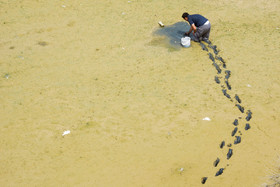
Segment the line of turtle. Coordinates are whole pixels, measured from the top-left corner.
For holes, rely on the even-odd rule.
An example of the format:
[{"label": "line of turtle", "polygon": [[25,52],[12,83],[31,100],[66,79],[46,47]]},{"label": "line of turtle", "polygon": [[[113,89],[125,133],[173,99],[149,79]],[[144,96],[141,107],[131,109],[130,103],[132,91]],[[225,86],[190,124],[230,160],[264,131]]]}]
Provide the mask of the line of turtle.
[{"label": "line of turtle", "polygon": [[[200,43],[201,46],[204,51],[208,52],[209,59],[212,61],[212,65],[214,66],[217,71],[217,74],[214,79],[216,83],[221,85],[223,95],[228,98],[231,102],[233,102],[233,98],[227,92],[227,91],[232,89],[232,88],[229,82],[229,79],[231,75],[231,71],[227,69],[226,64],[226,63],[222,57],[218,56],[219,51],[216,45],[211,44],[213,42],[207,41],[208,47],[212,49],[214,53],[214,55],[210,52],[205,44],[201,42]],[[234,140],[233,144],[237,144],[241,143],[241,136],[242,134],[240,130],[238,131],[239,123],[238,119],[235,119],[233,123],[234,127],[233,131],[231,133],[231,137],[235,136],[235,140]],[[252,116],[252,112],[249,110],[247,110],[245,119],[247,121],[244,128],[246,131],[251,128],[249,122],[251,120]],[[242,114],[245,110],[243,106],[240,106],[242,102],[240,98],[236,93],[234,97],[236,101],[235,107],[236,106]],[[226,145],[229,147],[227,154],[227,160],[228,160],[232,157],[233,153],[232,144],[230,143]],[[222,175],[226,167],[223,167],[218,170],[215,175],[216,177]],[[217,158],[213,163],[214,167],[218,167],[221,158]],[[204,177],[200,180],[202,184],[205,184],[208,178],[209,177]],[[225,146],[226,142],[222,141],[219,146],[222,150]],[[221,72],[222,74],[223,68],[225,73],[224,77],[222,77]],[[224,78],[224,84],[222,84],[222,78]],[[239,132],[240,135],[236,135],[237,131]],[[243,119],[240,116],[239,119]]]}]

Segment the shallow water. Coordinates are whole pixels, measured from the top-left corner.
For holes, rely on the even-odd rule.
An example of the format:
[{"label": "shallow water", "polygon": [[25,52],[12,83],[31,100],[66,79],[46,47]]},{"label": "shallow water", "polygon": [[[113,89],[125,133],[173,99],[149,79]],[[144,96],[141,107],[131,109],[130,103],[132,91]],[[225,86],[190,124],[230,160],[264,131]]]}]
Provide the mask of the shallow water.
[{"label": "shallow water", "polygon": [[[162,28],[158,28],[154,33],[155,36],[164,36],[166,40],[167,38],[168,40],[168,44],[170,45],[167,45],[168,47],[173,48],[178,50],[182,48],[181,43],[181,38],[183,37],[187,30],[191,29],[190,28],[189,24],[188,24],[185,22],[178,22],[169,26],[166,26]],[[165,40],[161,38],[160,41],[162,42],[166,41]]]},{"label": "shallow water", "polygon": [[[279,141],[280,125],[279,113],[280,95],[279,58],[280,40],[279,9],[280,4],[278,0],[266,1],[220,1],[178,1],[174,2],[158,1],[54,1],[31,1],[24,0],[19,2],[9,1],[1,1],[1,32],[0,87],[1,115],[0,142],[2,153],[0,159],[0,186],[191,186],[201,186],[201,177],[208,177],[205,186],[260,186],[265,183],[270,184],[269,178],[279,164]],[[246,115],[240,113],[237,107],[224,96],[220,85],[215,82],[217,71],[206,53],[199,44],[193,42],[190,48],[181,48],[177,45],[171,45],[173,41],[178,41],[177,32],[166,37],[154,34],[160,29],[157,22],[162,21],[168,29],[179,23],[183,25],[181,14],[186,11],[202,14],[210,20],[212,26],[210,39],[220,50],[219,54],[226,61],[227,67],[232,73],[229,81],[232,88],[228,93],[232,96],[238,94],[246,111],[250,109],[253,113],[250,122],[251,129],[245,132]],[[235,138],[231,136],[234,119],[238,118],[242,137],[241,144],[233,145]],[[221,150],[219,146],[222,140],[232,144],[233,154],[229,160],[226,159],[228,147]],[[214,177],[220,167],[226,167],[222,175]],[[214,167],[213,162],[220,157],[218,168]],[[70,130],[70,134],[62,136],[66,130]]]}]

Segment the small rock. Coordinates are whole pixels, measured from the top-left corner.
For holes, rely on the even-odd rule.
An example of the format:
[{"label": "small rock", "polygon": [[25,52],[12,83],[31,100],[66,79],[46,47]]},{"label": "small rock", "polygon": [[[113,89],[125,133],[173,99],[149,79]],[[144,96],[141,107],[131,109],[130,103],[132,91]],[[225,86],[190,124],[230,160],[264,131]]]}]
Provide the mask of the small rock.
[{"label": "small rock", "polygon": [[164,24],[160,21],[157,23],[162,27],[164,27]]},{"label": "small rock", "polygon": [[178,169],[179,174],[182,175],[183,171],[184,173],[184,168],[179,168],[181,169]]},{"label": "small rock", "polygon": [[208,117],[203,118],[202,120],[206,121],[210,121],[212,120]]},{"label": "small rock", "polygon": [[70,130],[67,130],[63,132],[62,136],[64,136],[70,134]]},{"label": "small rock", "polygon": [[5,73],[4,78],[9,79],[10,75],[8,74],[6,74]]}]

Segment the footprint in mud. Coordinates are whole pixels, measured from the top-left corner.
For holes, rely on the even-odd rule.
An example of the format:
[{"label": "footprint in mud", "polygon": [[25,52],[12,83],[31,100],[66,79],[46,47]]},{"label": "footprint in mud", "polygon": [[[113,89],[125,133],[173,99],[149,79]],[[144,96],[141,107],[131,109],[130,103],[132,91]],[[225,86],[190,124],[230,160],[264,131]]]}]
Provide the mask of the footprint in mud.
[{"label": "footprint in mud", "polygon": [[217,50],[217,46],[216,45],[212,45],[211,41],[209,45],[208,45],[213,51],[215,55],[218,55],[219,51]]},{"label": "footprint in mud", "polygon": [[215,168],[216,166],[217,168],[218,163],[219,165],[220,159],[218,157],[214,162],[213,164]]},{"label": "footprint in mud", "polygon": [[235,98],[239,104],[240,102],[241,104],[241,100],[237,94],[236,93]]},{"label": "footprint in mud", "polygon": [[245,128],[245,130],[249,130],[251,128],[249,124],[250,123],[246,123]]},{"label": "footprint in mud", "polygon": [[234,144],[238,144],[241,143],[241,137],[240,136],[236,136],[236,139],[234,140]]},{"label": "footprint in mud", "polygon": [[204,184],[205,184],[205,183],[208,178],[209,177],[204,177],[201,179],[201,183]]},{"label": "footprint in mud", "polygon": [[223,68],[226,68],[226,64],[222,57],[216,56],[216,59],[220,61],[221,63],[222,61]]},{"label": "footprint in mud", "polygon": [[235,119],[233,123],[233,125],[237,126],[239,123],[238,124],[238,119]]},{"label": "footprint in mud", "polygon": [[250,120],[252,117],[252,113],[249,109],[247,112],[247,115],[246,120],[249,121],[250,121]]},{"label": "footprint in mud", "polygon": [[231,136],[234,136],[236,133],[238,129],[236,126],[232,132]]},{"label": "footprint in mud", "polygon": [[212,64],[216,69],[219,75],[221,72],[222,71],[217,63],[213,62]]},{"label": "footprint in mud", "polygon": [[239,112],[244,113],[244,107],[240,106],[242,105],[236,104],[236,107],[241,111]]},{"label": "footprint in mud", "polygon": [[229,160],[233,154],[233,150],[231,149],[230,148],[227,154],[227,159]]},{"label": "footprint in mud", "polygon": [[39,41],[37,44],[41,46],[47,46],[49,44],[47,42],[43,41]]},{"label": "footprint in mud", "polygon": [[222,141],[220,145],[221,150],[225,145],[225,141]]},{"label": "footprint in mud", "polygon": [[220,168],[217,172],[215,176],[218,176],[222,174],[224,170],[224,168]]},{"label": "footprint in mud", "polygon": [[224,95],[225,96],[230,99],[231,99],[231,96],[228,94],[226,89],[223,89],[222,91]]},{"label": "footprint in mud", "polygon": [[229,80],[225,80],[226,85],[229,91],[230,89],[231,91],[231,87],[228,81]]},{"label": "footprint in mud", "polygon": [[214,79],[217,84],[220,84],[220,81],[218,76],[215,76],[215,79]]},{"label": "footprint in mud", "polygon": [[229,79],[231,75],[231,71],[230,70],[226,70],[225,72],[226,76],[225,74],[225,79],[228,80]]},{"label": "footprint in mud", "polygon": [[208,53],[209,57],[209,59],[213,62],[215,62],[215,60],[212,54],[213,53]]},{"label": "footprint in mud", "polygon": [[208,52],[208,47],[207,49],[206,45],[201,42],[200,43],[200,44],[202,48],[202,50],[204,50]]}]

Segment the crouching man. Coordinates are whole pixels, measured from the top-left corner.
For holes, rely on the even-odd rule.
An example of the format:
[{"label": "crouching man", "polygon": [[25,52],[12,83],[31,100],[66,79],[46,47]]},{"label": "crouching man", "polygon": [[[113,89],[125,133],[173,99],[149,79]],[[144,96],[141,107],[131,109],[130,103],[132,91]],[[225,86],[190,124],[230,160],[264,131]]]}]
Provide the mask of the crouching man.
[{"label": "crouching man", "polygon": [[188,22],[189,22],[190,26],[190,30],[188,32],[184,33],[188,36],[193,32],[193,37],[192,39],[197,42],[204,41],[208,42],[210,33],[211,25],[208,19],[199,14],[188,15],[190,14],[186,13],[187,12],[183,13],[182,18]]}]

